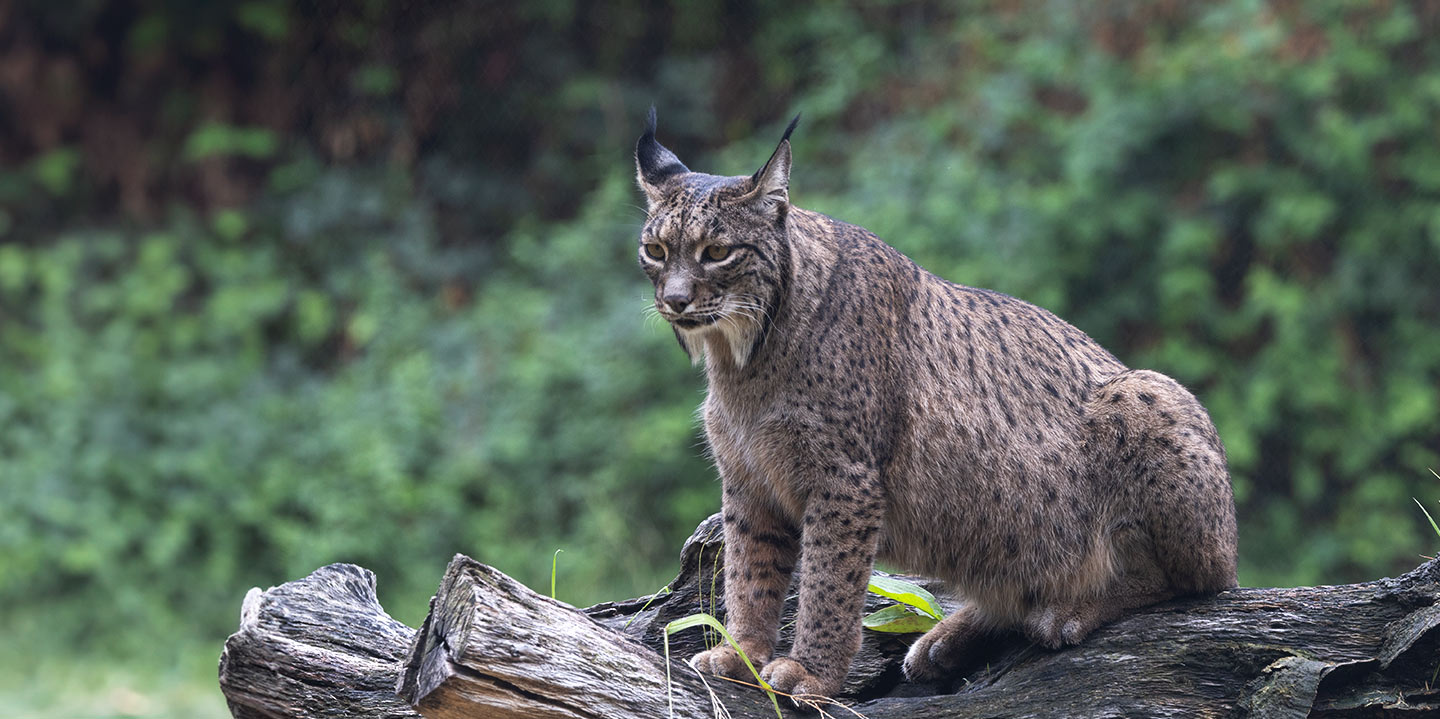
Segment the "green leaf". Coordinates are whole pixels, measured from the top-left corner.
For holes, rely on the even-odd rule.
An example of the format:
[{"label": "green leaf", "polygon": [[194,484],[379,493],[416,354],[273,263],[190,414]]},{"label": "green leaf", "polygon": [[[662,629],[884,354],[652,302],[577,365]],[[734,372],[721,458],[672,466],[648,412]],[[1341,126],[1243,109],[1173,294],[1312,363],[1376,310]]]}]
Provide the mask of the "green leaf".
[{"label": "green leaf", "polygon": [[284,2],[263,2],[255,1],[243,3],[235,9],[235,19],[237,24],[269,40],[282,40],[290,28],[290,19]]},{"label": "green leaf", "polygon": [[160,12],[153,12],[144,16],[132,24],[128,32],[127,41],[129,49],[133,52],[150,52],[163,49],[170,29],[170,23],[165,14]]},{"label": "green leaf", "polygon": [[242,211],[234,209],[224,209],[217,212],[212,221],[212,225],[216,233],[225,240],[235,240],[240,238],[248,228],[246,217]]},{"label": "green leaf", "polygon": [[394,93],[399,86],[401,81],[400,75],[396,69],[387,65],[373,63],[358,68],[351,77],[352,86],[360,93],[378,97],[385,97]]},{"label": "green leaf", "polygon": [[216,122],[209,122],[198,126],[186,139],[183,152],[185,160],[196,161],[218,156],[236,156],[254,159],[268,159],[276,153],[280,140],[274,131],[261,127],[238,127]]},{"label": "green leaf", "polygon": [[867,589],[875,594],[889,598],[922,611],[937,620],[944,619],[944,613],[935,597],[925,589],[914,584],[888,576],[876,574],[872,576]]},{"label": "green leaf", "polygon": [[33,172],[40,184],[53,195],[65,195],[73,186],[75,177],[80,166],[82,157],[79,151],[73,148],[63,147],[45,152],[33,161]]},{"label": "green leaf", "polygon": [[917,613],[903,604],[894,604],[866,616],[862,620],[864,627],[875,631],[891,633],[924,633],[939,623],[935,618]]}]

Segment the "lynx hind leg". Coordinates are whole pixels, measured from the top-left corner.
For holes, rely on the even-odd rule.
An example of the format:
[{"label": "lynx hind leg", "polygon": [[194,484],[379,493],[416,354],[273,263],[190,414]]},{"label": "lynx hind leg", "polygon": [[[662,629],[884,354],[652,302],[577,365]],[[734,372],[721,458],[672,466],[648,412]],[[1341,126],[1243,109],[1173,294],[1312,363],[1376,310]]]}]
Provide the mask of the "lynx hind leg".
[{"label": "lynx hind leg", "polygon": [[989,624],[974,605],[965,605],[933,627],[909,648],[903,664],[904,674],[909,681],[933,681],[957,676],[964,671],[978,665],[979,660],[983,658],[983,642],[993,633]]},{"label": "lynx hind leg", "polygon": [[1108,551],[1115,557],[1116,576],[1097,594],[1043,601],[1029,611],[1021,628],[1029,640],[1051,649],[1078,643],[1096,629],[1118,618],[1128,611],[1167,600],[1175,596],[1176,592],[1158,565],[1148,532],[1132,524],[1116,527],[1110,534]]},{"label": "lynx hind leg", "polygon": [[1091,460],[1102,473],[1097,487],[1114,493],[1148,537],[1155,562],[1170,588],[1177,594],[1216,592],[1236,585],[1237,536],[1233,497],[1223,447],[1208,414],[1193,395],[1173,379],[1153,371],[1137,370],[1120,374],[1098,388],[1088,405]]}]

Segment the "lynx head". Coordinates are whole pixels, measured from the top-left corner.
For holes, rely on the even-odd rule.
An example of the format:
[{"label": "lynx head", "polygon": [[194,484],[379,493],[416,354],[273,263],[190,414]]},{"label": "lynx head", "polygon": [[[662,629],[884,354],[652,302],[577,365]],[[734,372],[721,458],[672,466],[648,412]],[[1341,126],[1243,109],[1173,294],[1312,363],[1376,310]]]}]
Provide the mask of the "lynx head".
[{"label": "lynx head", "polygon": [[725,177],[693,172],[655,139],[656,115],[652,106],[645,131],[636,146],[637,180],[648,201],[648,216],[639,239],[639,264],[655,285],[654,307],[670,324],[686,353],[697,363],[708,349],[713,361],[742,368],[764,340],[788,284],[790,248],[787,243],[788,184],[791,161],[789,138],[800,117],[793,119],[767,163],[751,176]]}]

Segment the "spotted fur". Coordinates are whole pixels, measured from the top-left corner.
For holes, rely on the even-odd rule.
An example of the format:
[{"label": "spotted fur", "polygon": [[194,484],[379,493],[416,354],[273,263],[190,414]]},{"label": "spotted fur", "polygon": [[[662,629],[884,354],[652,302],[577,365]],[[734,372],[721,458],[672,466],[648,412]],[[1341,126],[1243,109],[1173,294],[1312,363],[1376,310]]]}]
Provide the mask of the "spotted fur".
[{"label": "spotted fur", "polygon": [[[1182,385],[1157,372],[1129,369],[1082,332],[1045,310],[1001,293],[959,285],[930,274],[868,231],[789,204],[790,134],[753,176],[724,177],[692,172],[655,140],[654,113],[636,149],[637,177],[650,207],[640,239],[639,262],[656,287],[655,304],[688,355],[705,366],[709,387],[701,412],[723,485],[727,628],[775,687],[789,692],[831,694],[839,690],[861,639],[860,611],[876,556],[907,570],[942,577],[968,603],[912,645],[904,669],[911,679],[933,679],[963,671],[989,635],[1014,628],[1048,648],[1072,644],[1127,611],[1183,594],[1215,592],[1236,585],[1236,526],[1224,448],[1204,408]],[[782,598],[799,566],[799,613],[791,656],[772,659]],[[700,669],[737,678],[747,673],[733,650],[723,645],[692,660]]]}]

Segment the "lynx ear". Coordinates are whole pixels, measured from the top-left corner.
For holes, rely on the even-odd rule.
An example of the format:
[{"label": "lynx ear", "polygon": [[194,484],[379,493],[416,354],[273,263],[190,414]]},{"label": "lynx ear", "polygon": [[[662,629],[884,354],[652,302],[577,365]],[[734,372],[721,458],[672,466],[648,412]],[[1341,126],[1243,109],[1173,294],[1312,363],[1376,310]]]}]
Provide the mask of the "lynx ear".
[{"label": "lynx ear", "polygon": [[789,138],[797,125],[800,117],[798,113],[788,125],[779,144],[766,164],[750,178],[754,188],[741,200],[751,204],[763,213],[778,220],[783,218],[788,205],[788,186],[791,167],[792,156]]},{"label": "lynx ear", "polygon": [[635,153],[637,169],[637,182],[647,195],[648,202],[652,206],[663,197],[661,186],[666,179],[676,174],[688,172],[688,168],[681,162],[675,154],[660,144],[655,138],[657,116],[653,104],[648,111],[646,130],[637,142]]}]

